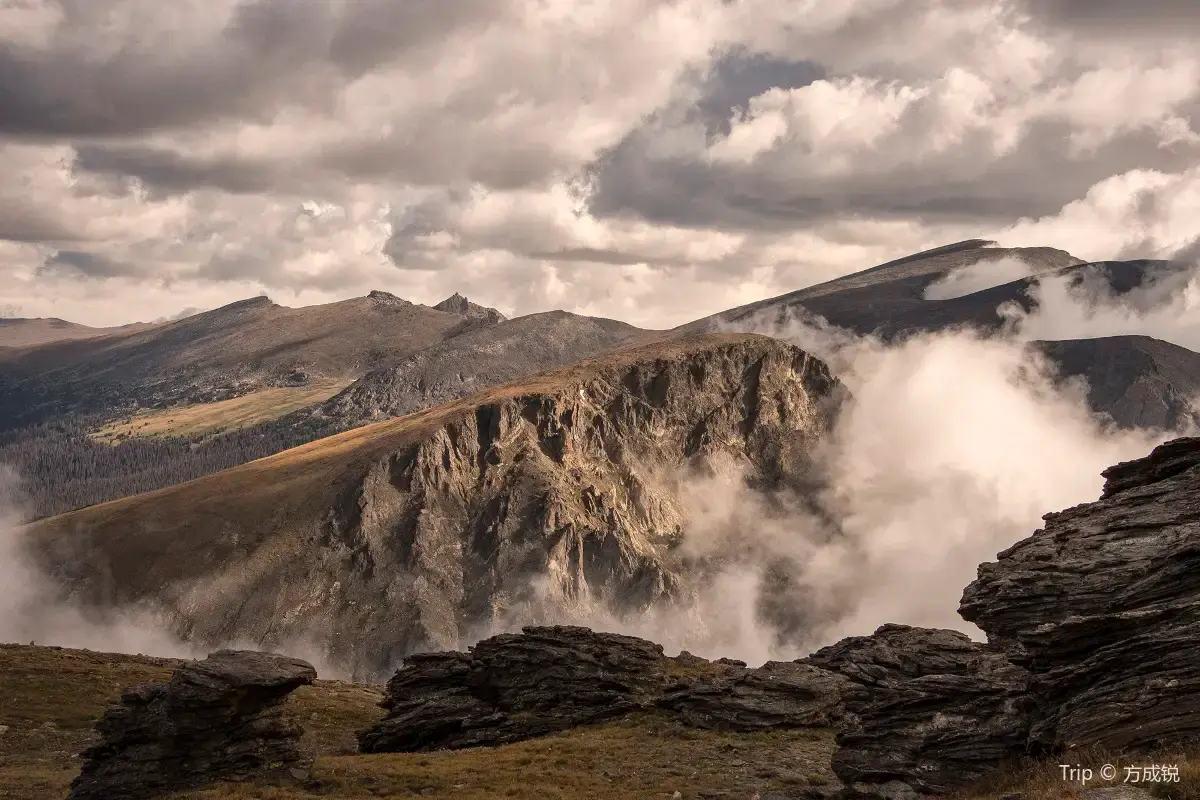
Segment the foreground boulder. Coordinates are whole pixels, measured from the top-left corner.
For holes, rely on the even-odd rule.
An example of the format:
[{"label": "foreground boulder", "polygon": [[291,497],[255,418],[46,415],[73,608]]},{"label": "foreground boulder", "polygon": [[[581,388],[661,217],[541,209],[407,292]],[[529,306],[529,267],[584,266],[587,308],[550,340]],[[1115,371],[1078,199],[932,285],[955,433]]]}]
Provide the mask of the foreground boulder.
[{"label": "foreground boulder", "polygon": [[389,713],[375,726],[359,733],[361,752],[409,751],[503,744],[597,722],[652,705],[666,676],[662,646],[633,637],[593,632],[583,627],[527,627],[523,634],[503,634],[480,642],[468,652],[450,652],[413,655],[388,683],[386,700],[381,704]]},{"label": "foreground boulder", "polygon": [[986,631],[990,640],[1004,647],[1010,660],[1031,670],[1039,717],[1030,733],[1035,743],[1052,751],[1077,745],[1099,745],[1116,751],[1188,742],[1200,735],[1200,492],[1200,439],[1186,438],[1164,444],[1144,458],[1105,470],[1106,486],[1101,500],[1045,516],[1045,528],[998,555],[998,561],[980,566],[978,579],[965,589],[960,614]]},{"label": "foreground boulder", "polygon": [[358,734],[361,752],[403,752],[501,744],[523,740],[574,727],[607,721],[634,711],[651,711],[670,715],[691,726],[738,731],[830,726],[840,717],[840,695],[851,683],[838,675],[810,666],[772,662],[759,669],[748,669],[740,662],[712,662],[685,654],[677,658],[664,657],[662,646],[635,637],[595,632],[576,626],[526,627],[521,634],[503,634],[480,642],[468,651],[413,655],[387,684],[386,716],[380,723]]},{"label": "foreground boulder", "polygon": [[804,664],[832,671],[852,680],[857,688],[844,696],[846,728],[838,734],[832,769],[846,786],[844,798],[901,798],[943,794],[961,786],[1025,751],[1032,701],[1028,694],[1029,675],[1025,670],[1008,662],[1000,651],[974,641],[956,631],[884,625],[871,636],[847,638],[800,661]]},{"label": "foreground boulder", "polygon": [[284,699],[297,687],[311,683],[317,675],[312,665],[298,659],[264,652],[221,650],[200,661],[183,664],[166,683],[138,686],[123,693],[119,704],[109,709],[96,726],[103,741],[85,751],[82,771],[72,784],[70,800],[99,800],[148,798],[221,780],[243,780],[269,772],[300,768],[303,760],[297,743],[304,730],[284,713]]},{"label": "foreground boulder", "polygon": [[758,668],[747,668],[744,663],[723,659],[713,662],[685,653],[670,661],[678,675],[666,687],[656,706],[677,716],[681,722],[692,727],[743,732],[802,727],[828,727],[838,724],[843,717],[842,696],[853,687],[852,682],[838,674],[809,665],[789,662],[769,662]]}]

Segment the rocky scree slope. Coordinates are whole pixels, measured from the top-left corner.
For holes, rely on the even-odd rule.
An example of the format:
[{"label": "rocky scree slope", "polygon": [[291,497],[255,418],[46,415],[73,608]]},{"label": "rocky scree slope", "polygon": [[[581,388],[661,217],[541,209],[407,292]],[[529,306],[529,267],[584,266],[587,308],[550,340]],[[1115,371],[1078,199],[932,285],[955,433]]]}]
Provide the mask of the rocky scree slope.
[{"label": "rocky scree slope", "polygon": [[344,429],[410,413],[437,404],[456,400],[492,386],[500,385],[560,366],[587,359],[649,338],[650,333],[618,321],[580,316],[560,311],[525,316],[485,327],[473,327],[402,359],[398,364],[371,372],[319,407],[292,415],[294,419],[308,418],[326,420]]},{"label": "rocky scree slope", "polygon": [[315,640],[358,676],[386,675],[410,652],[457,648],[472,637],[526,621],[563,620],[599,607],[618,615],[673,601],[687,604],[706,573],[677,551],[686,518],[677,480],[689,471],[738,471],[761,486],[804,485],[813,444],[823,436],[845,391],[821,362],[784,343],[753,335],[720,334],[629,349],[399,419],[371,425],[183,485],[39,521],[25,529],[44,566],[77,601],[103,606],[149,603],[166,611],[181,636],[205,644],[247,639],[271,648],[293,636]]}]

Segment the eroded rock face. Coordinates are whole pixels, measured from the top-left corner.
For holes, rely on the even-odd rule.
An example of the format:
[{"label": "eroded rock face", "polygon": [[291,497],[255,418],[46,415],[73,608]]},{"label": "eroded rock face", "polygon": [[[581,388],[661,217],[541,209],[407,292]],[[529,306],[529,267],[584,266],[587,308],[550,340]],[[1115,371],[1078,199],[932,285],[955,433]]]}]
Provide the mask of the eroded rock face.
[{"label": "eroded rock face", "polygon": [[1031,699],[1028,694],[1029,675],[1024,669],[1008,662],[1001,652],[955,631],[885,624],[871,636],[847,638],[804,659],[800,663],[837,672],[857,685],[843,697],[846,728],[838,734],[832,769],[846,785],[844,798],[886,798],[944,794],[974,779],[1015,756],[1023,754],[1030,725]]},{"label": "eroded rock face", "polygon": [[1184,742],[1200,734],[1200,662],[1196,659],[1200,630],[1200,438],[1184,438],[1162,445],[1145,458],[1113,466],[1103,473],[1108,480],[1101,500],[1045,516],[1045,527],[980,567],[978,579],[965,589],[960,614],[986,631],[990,640],[1004,647],[1010,659],[1029,668],[1040,712],[1031,735],[1043,747],[1056,749],[1078,744],[1096,744],[1115,750]]},{"label": "eroded rock face", "polygon": [[384,706],[390,713],[377,725],[359,733],[362,752],[402,752],[501,744],[613,719],[635,711],[668,713],[690,726],[739,731],[830,726],[840,717],[839,698],[849,681],[819,668],[776,661],[756,670],[685,655],[666,659],[660,645],[631,636],[594,632],[586,628],[567,626],[528,627],[520,634],[504,634],[480,642],[469,651],[412,655],[388,684]]},{"label": "eroded rock face", "polygon": [[299,766],[303,760],[297,744],[303,729],[285,713],[283,702],[293,690],[314,680],[317,674],[309,663],[294,658],[265,652],[221,650],[203,660],[182,665],[166,683],[138,686],[124,692],[119,704],[107,710],[96,726],[103,741],[85,751],[82,772],[73,782],[69,800],[100,800],[148,798],[221,780],[238,780]]},{"label": "eroded rock face", "polygon": [[334,599],[341,629],[364,633],[334,647],[335,656],[361,675],[384,676],[410,653],[459,649],[470,636],[532,624],[572,622],[574,611],[598,607],[617,617],[673,602],[684,602],[699,580],[678,549],[689,510],[677,482],[690,471],[739,469],[751,480],[774,486],[802,480],[814,445],[824,434],[844,390],[821,362],[786,344],[756,336],[688,346],[685,356],[652,358],[635,355],[580,367],[578,379],[559,377],[508,400],[483,403],[409,447],[374,465],[359,485],[330,516],[319,550],[336,562],[320,572],[340,578]]},{"label": "eroded rock face", "polygon": [[744,663],[722,659],[712,662],[684,653],[672,661],[682,673],[666,686],[657,706],[676,715],[686,724],[695,727],[723,730],[748,731],[804,727],[828,727],[838,724],[842,718],[841,698],[854,684],[836,673],[804,664],[771,661],[758,668],[747,668]]},{"label": "eroded rock face", "polygon": [[410,751],[503,744],[608,719],[652,705],[666,677],[662,646],[634,637],[594,632],[582,627],[527,627],[522,634],[505,634],[482,641],[468,652],[451,652],[413,655],[387,684],[387,698],[382,705],[390,711],[383,721],[360,734],[360,749],[364,752]]}]

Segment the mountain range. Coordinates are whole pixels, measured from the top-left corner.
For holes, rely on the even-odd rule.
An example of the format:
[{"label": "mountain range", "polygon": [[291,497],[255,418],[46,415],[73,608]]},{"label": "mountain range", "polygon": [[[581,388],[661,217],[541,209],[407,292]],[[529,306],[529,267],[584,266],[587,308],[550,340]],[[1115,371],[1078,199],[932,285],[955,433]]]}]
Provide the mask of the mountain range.
[{"label": "mountain range", "polygon": [[[740,557],[737,544],[698,553],[680,534],[692,512],[687,485],[748,486],[769,518],[773,504],[801,504],[819,518],[825,477],[813,458],[851,394],[826,364],[794,345],[755,332],[815,320],[854,336],[890,342],[969,327],[985,337],[1010,333],[1004,304],[1034,311],[1039,279],[1100,280],[1120,296],[1175,268],[1166,262],[1087,262],[1052,248],[1002,248],[974,239],[910,256],[835,280],[659,332],[557,310],[509,319],[458,294],[430,308],[384,293],[294,310],[259,297],[169,323],[0,351],[0,457],[24,476],[36,520],[23,529],[40,565],[72,600],[94,608],[153,607],[181,639],[213,644],[237,639],[268,645],[304,639],[356,675],[379,677],[410,652],[450,647],[523,623],[646,617],[668,607],[690,613],[700,638],[715,621],[702,610],[705,591]],[[1119,428],[1182,429],[1197,422],[1200,353],[1143,335],[1026,343],[1055,365],[1060,379],[1084,379],[1091,409]],[[812,598],[789,580],[794,556],[771,554],[757,609],[781,641],[806,628]],[[935,291],[967,273],[964,292]]]}]

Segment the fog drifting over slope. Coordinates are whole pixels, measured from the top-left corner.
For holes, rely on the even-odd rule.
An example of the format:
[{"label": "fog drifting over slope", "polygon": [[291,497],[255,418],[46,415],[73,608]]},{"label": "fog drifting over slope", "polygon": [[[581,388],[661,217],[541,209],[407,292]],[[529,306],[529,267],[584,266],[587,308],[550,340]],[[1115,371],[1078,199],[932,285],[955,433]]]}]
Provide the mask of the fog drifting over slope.
[{"label": "fog drifting over slope", "polygon": [[1102,275],[1090,270],[1083,273],[1083,279],[1077,286],[1063,275],[1046,276],[1037,282],[1030,293],[1037,305],[1031,314],[1011,305],[1000,309],[1024,340],[1062,340],[1124,335],[1146,335],[1200,352],[1200,266],[1190,265],[1153,274],[1144,284],[1122,295],[1116,295]]},{"label": "fog drifting over slope", "polygon": [[[582,608],[558,619],[643,636],[663,643],[669,653],[683,648],[709,657],[732,656],[752,663],[796,657],[845,636],[868,634],[884,622],[959,629],[978,638],[981,632],[956,614],[961,594],[980,564],[1041,527],[1042,515],[1098,499],[1107,466],[1146,455],[1154,446],[1186,431],[1120,431],[1090,412],[1082,380],[1061,381],[1053,365],[1026,342],[1142,333],[1200,350],[1199,271],[1188,269],[1155,277],[1119,298],[1099,275],[1091,275],[1073,288],[1063,276],[1046,276],[1030,290],[1039,307],[1029,314],[1014,306],[1005,310],[1010,325],[1004,336],[988,337],[969,332],[924,334],[891,344],[836,329],[817,319],[796,317],[782,324],[766,317],[736,327],[788,341],[824,360],[854,395],[816,459],[827,488],[817,497],[817,513],[798,497],[766,497],[747,488],[733,469],[716,478],[684,480],[681,487],[693,512],[685,531],[685,551],[721,565],[679,606],[655,608],[641,618],[618,618],[601,608]],[[957,297],[1029,275],[1028,266],[1007,258],[946,277],[928,297]],[[508,628],[534,619],[511,619]]]},{"label": "fog drifting over slope", "polygon": [[[1174,433],[1113,430],[1089,412],[1082,383],[1056,381],[1051,365],[1024,344],[1031,339],[1142,333],[1197,347],[1197,272],[1176,273],[1119,298],[1092,280],[1072,289],[1061,277],[1046,278],[1033,290],[1041,306],[1030,315],[1010,308],[1011,335],[989,338],[965,332],[926,334],[895,344],[854,336],[812,319],[750,323],[738,327],[786,340],[826,361],[854,395],[814,457],[825,487],[816,498],[766,496],[746,488],[733,464],[713,478],[682,477],[678,487],[692,513],[685,530],[684,552],[710,566],[690,595],[631,619],[588,605],[527,609],[473,638],[535,622],[573,623],[643,636],[662,643],[668,652],[686,649],[711,657],[732,656],[756,665],[772,658],[795,658],[846,635],[866,634],[885,622],[960,629],[978,637],[979,632],[956,615],[961,591],[975,576],[977,565],[1039,528],[1043,514],[1097,499],[1102,487],[1101,471],[1114,463],[1142,456]],[[14,534],[18,503],[11,478],[0,485],[7,522],[0,529],[0,641],[25,641],[162,655],[196,655],[148,610],[101,616],[52,601],[51,583],[22,557]],[[323,676],[339,674],[309,642],[294,642],[286,650],[316,662]],[[987,276],[975,274],[943,282],[947,286],[982,285]]]}]

